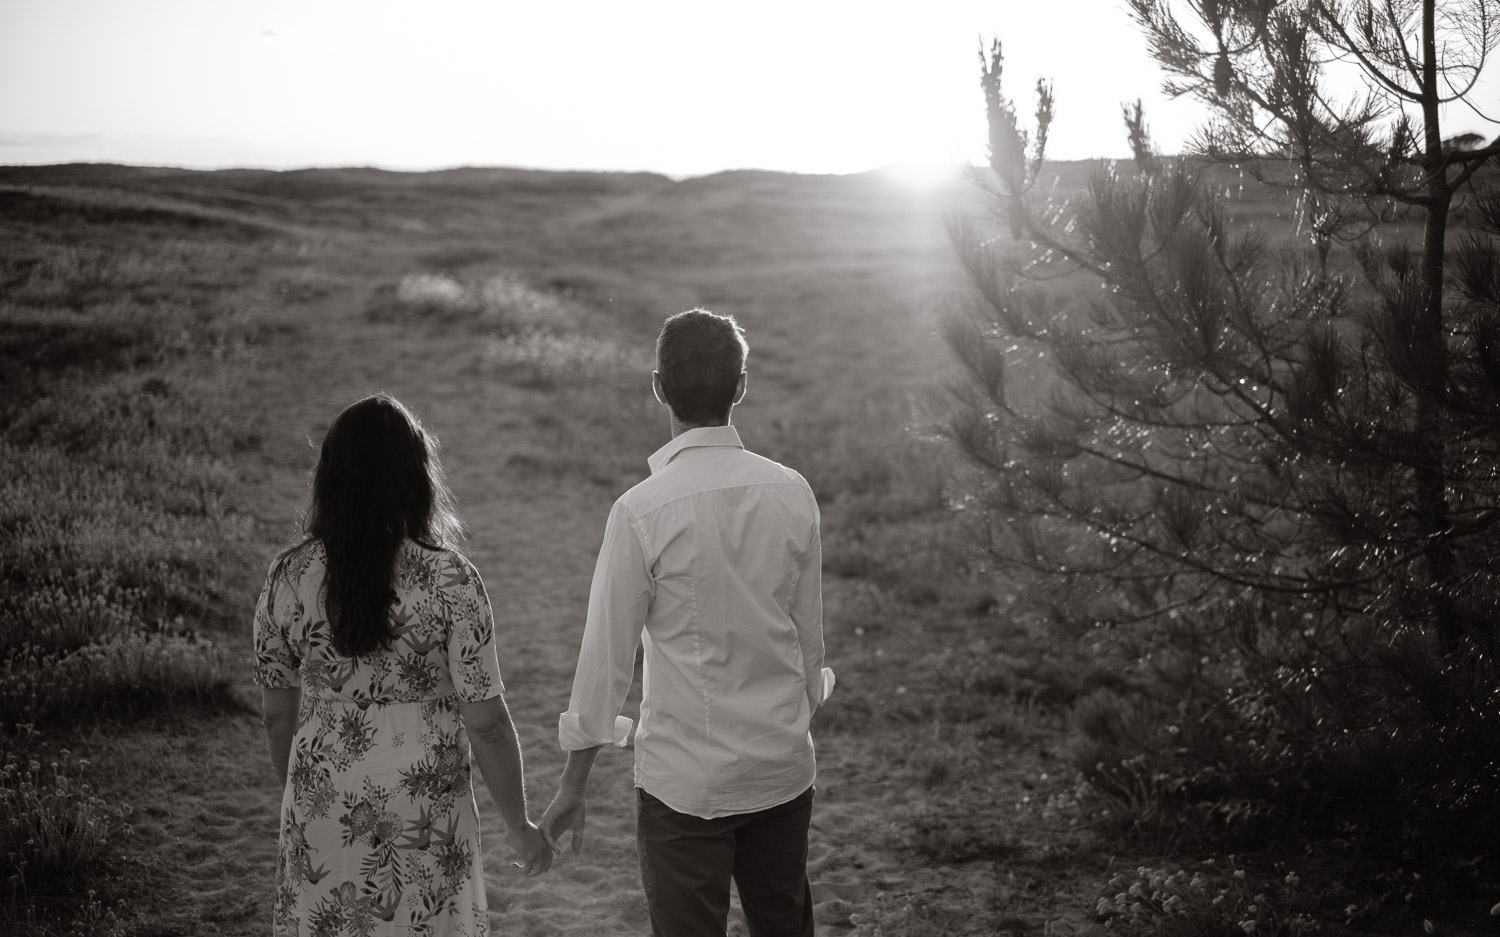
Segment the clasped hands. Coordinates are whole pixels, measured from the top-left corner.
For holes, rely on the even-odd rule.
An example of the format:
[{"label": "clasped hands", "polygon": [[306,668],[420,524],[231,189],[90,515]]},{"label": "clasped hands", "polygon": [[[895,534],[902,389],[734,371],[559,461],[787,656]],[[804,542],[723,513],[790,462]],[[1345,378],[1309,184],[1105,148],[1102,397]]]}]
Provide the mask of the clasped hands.
[{"label": "clasped hands", "polygon": [[549,870],[553,857],[564,852],[559,841],[564,833],[571,832],[570,850],[575,856],[581,852],[586,811],[586,802],[583,793],[564,786],[557,794],[538,822],[529,822],[522,828],[509,834],[510,842],[520,861],[512,861],[512,866],[520,870],[529,878]]}]

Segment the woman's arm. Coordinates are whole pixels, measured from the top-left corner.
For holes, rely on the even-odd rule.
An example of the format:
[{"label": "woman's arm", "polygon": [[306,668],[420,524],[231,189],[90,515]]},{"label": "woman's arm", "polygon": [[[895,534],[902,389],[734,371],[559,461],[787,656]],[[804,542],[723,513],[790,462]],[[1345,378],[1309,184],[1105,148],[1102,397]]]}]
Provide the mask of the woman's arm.
[{"label": "woman's arm", "polygon": [[544,872],[550,867],[552,852],[536,827],[528,819],[524,785],[523,761],[518,737],[503,695],[476,702],[460,701],[462,716],[476,763],[507,828],[508,839],[524,863],[520,866],[528,876]]},{"label": "woman's arm", "polygon": [[290,753],[297,727],[301,696],[300,688],[262,688],[263,718],[271,760],[281,785],[284,789],[287,782]]}]

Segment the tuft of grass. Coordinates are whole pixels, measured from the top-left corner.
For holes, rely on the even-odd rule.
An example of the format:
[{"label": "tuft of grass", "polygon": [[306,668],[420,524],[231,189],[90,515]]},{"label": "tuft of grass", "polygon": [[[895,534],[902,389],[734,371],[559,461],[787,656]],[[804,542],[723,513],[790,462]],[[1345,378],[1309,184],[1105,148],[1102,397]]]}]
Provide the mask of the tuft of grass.
[{"label": "tuft of grass", "polygon": [[24,893],[44,883],[75,878],[102,863],[109,851],[113,821],[118,819],[118,810],[109,807],[75,776],[89,766],[87,761],[77,762],[65,750],[54,760],[34,748],[35,728],[25,724],[5,736],[6,748],[0,752],[0,857],[4,857],[9,870],[5,884],[12,894]]},{"label": "tuft of grass", "polygon": [[32,934],[37,937],[119,937],[125,932],[117,912],[120,902],[111,907],[91,885],[110,869],[129,808],[106,802],[86,780],[93,768],[86,759],[76,759],[66,747],[51,754],[34,726],[19,726],[0,735],[0,896],[0,929],[7,934]]},{"label": "tuft of grass", "polygon": [[0,724],[31,724],[44,726],[79,723],[94,718],[137,717],[179,704],[229,710],[240,705],[231,692],[231,679],[223,653],[212,640],[196,635],[165,632],[134,632],[113,635],[61,654],[27,645],[0,660]]},{"label": "tuft of grass", "polygon": [[118,937],[125,932],[118,914],[90,885],[110,868],[129,810],[121,805],[107,803],[86,780],[93,768],[64,748],[51,753],[34,726],[22,725],[0,735],[0,896],[0,928],[7,933],[76,937]]}]

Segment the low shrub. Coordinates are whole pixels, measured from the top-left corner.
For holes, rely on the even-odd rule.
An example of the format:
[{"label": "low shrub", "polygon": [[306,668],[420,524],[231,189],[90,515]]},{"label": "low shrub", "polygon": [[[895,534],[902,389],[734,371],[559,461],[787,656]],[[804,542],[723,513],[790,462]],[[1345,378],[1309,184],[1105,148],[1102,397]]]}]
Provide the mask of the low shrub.
[{"label": "low shrub", "polygon": [[1250,652],[1220,637],[1189,649],[1177,641],[1113,652],[1137,655],[1120,667],[1132,677],[1128,684],[1082,697],[1072,709],[1071,762],[1090,785],[1108,822],[1161,843],[1194,842],[1220,850],[1246,850],[1283,836],[1338,838],[1357,828],[1361,840],[1376,851],[1396,850],[1418,863],[1453,852],[1497,858],[1495,840],[1485,832],[1500,824],[1500,805],[1489,793],[1500,787],[1500,762],[1490,741],[1500,736],[1500,669],[1492,657],[1473,647],[1459,658],[1445,654],[1430,640],[1398,634],[1350,639],[1342,662],[1326,657],[1321,669],[1283,653]]},{"label": "low shrub", "polygon": [[500,374],[511,383],[540,390],[553,390],[559,382],[595,380],[602,376],[619,373],[649,374],[653,363],[643,353],[627,351],[606,337],[575,333],[561,334],[536,327],[526,327],[511,334],[486,340],[481,355],[481,368]]},{"label": "low shrub", "polygon": [[366,315],[371,321],[388,322],[427,323],[441,325],[466,324],[481,330],[502,335],[533,329],[567,331],[578,324],[582,311],[568,296],[554,289],[539,287],[512,273],[500,272],[478,280],[464,280],[445,272],[408,273],[398,281],[378,286],[367,302]]},{"label": "low shrub", "polygon": [[1180,935],[1184,937],[1292,937],[1321,931],[1321,923],[1308,908],[1309,896],[1295,871],[1269,882],[1252,879],[1245,869],[1237,867],[1232,855],[1226,869],[1220,870],[1211,859],[1192,872],[1145,867],[1113,875],[1096,904],[1096,916],[1119,934]]},{"label": "low shrub", "polygon": [[74,650],[138,627],[140,623],[138,612],[144,597],[144,590],[123,588],[101,571],[92,569],[76,569],[70,576],[54,571],[28,588],[0,596],[0,659],[8,658],[28,644],[44,652]]},{"label": "low shrub", "polygon": [[75,758],[70,751],[46,745],[33,725],[21,725],[0,733],[0,895],[0,931],[44,937],[117,937],[124,932],[121,919],[90,884],[107,871],[115,854],[115,843],[126,827],[129,808],[105,802],[85,779],[92,769],[88,760]]},{"label": "low shrub", "polygon": [[77,645],[92,632],[106,633],[125,610],[147,620],[182,616],[211,628],[240,619],[246,596],[234,573],[246,560],[253,520],[235,508],[233,471],[219,459],[175,453],[149,438],[141,444],[120,443],[90,458],[47,445],[15,446],[0,437],[0,457],[10,474],[0,479],[0,579],[5,588],[0,603],[0,650],[24,642]]},{"label": "low shrub", "polygon": [[95,795],[89,785],[74,776],[89,766],[87,761],[75,761],[65,749],[53,760],[34,749],[27,736],[35,731],[29,726],[21,726],[10,735],[7,744],[14,746],[0,756],[0,853],[8,867],[6,886],[13,897],[45,883],[69,879],[101,863],[106,856],[113,830],[121,815]]},{"label": "low shrub", "polygon": [[145,714],[173,704],[230,708],[238,705],[230,690],[231,682],[223,652],[207,638],[181,634],[135,632],[112,635],[63,654],[26,645],[0,660],[0,724],[27,723],[41,725],[73,724],[100,717],[111,718]]},{"label": "low shrub", "polygon": [[93,769],[87,760],[74,757],[68,749],[49,750],[32,725],[21,725],[0,735],[0,895],[0,931],[44,937],[117,937],[125,931],[117,913],[120,901],[111,906],[89,884],[109,868],[117,839],[127,828],[129,807],[109,804],[84,780]]},{"label": "low shrub", "polygon": [[1117,831],[1176,848],[1195,845],[1216,850],[1247,849],[1262,845],[1276,828],[1293,828],[1306,818],[1313,800],[1302,776],[1280,768],[1274,747],[1229,705],[1213,705],[1201,695],[1167,700],[1149,695],[1161,686],[1141,682],[1098,689],[1078,699],[1069,713],[1073,731],[1068,756],[1092,795],[1095,816]]}]

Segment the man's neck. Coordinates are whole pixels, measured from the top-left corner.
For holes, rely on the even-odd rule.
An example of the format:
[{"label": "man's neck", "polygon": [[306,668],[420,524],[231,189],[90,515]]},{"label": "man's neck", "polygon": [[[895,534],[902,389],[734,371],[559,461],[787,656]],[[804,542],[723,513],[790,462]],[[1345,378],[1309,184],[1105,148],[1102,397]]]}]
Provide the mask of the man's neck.
[{"label": "man's neck", "polygon": [[689,430],[701,428],[724,426],[730,425],[730,421],[726,419],[725,423],[698,424],[686,423],[679,421],[674,413],[671,417],[671,435],[674,439],[683,433]]}]

